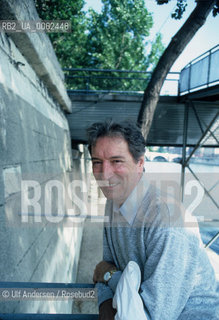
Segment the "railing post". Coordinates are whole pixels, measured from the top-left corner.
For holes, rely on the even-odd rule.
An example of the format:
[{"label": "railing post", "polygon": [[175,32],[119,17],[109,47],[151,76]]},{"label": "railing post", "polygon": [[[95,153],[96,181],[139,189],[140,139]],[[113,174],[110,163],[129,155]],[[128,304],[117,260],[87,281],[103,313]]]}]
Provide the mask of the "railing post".
[{"label": "railing post", "polygon": [[183,140],[182,155],[181,180],[181,199],[183,203],[184,197],[184,189],[185,177],[186,159],[186,150],[187,142],[188,126],[189,108],[189,102],[188,100],[185,104],[184,109],[184,117],[183,134]]},{"label": "railing post", "polygon": [[207,82],[207,88],[209,85],[210,75],[211,61],[212,53],[211,55],[211,50],[209,50],[208,63],[208,67]]},{"label": "railing post", "polygon": [[190,92],[191,86],[191,67],[192,65],[190,61],[189,66],[189,70],[188,83],[188,94]]},{"label": "railing post", "polygon": [[89,77],[86,77],[86,91],[89,91],[90,87]]},{"label": "railing post", "polygon": [[180,96],[180,80],[181,72],[178,79],[178,100]]}]

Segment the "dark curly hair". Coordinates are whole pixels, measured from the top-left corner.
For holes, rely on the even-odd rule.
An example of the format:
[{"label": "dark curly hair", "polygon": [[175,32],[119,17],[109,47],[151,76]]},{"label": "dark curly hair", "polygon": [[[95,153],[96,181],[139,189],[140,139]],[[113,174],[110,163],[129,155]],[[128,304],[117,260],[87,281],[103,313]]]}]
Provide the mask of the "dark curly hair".
[{"label": "dark curly hair", "polygon": [[88,148],[91,155],[91,147],[95,145],[98,139],[98,138],[107,136],[110,137],[121,137],[128,143],[128,147],[131,154],[137,163],[139,159],[145,152],[145,141],[140,129],[134,122],[130,121],[124,121],[120,123],[117,123],[111,120],[107,120],[103,122],[98,122],[93,124],[87,129],[88,139]]}]

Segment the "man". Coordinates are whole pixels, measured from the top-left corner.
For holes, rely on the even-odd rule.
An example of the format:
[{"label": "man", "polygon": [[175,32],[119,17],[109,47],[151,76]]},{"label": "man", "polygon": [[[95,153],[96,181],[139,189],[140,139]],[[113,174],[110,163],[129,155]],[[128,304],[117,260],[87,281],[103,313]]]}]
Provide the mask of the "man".
[{"label": "man", "polygon": [[93,279],[98,289],[99,303],[99,320],[112,320],[117,312],[112,306],[112,299],[122,273],[130,261],[137,262],[141,272],[141,284],[139,293],[144,304],[145,319],[165,320],[178,319],[182,320],[197,319],[209,320],[219,319],[219,299],[217,291],[217,284],[214,272],[201,242],[198,227],[186,226],[183,208],[176,202],[165,203],[159,190],[147,182],[144,172],[144,163],[145,141],[139,129],[131,123],[121,123],[106,122],[93,124],[88,130],[89,142],[89,149],[92,157],[93,173],[103,193],[107,199],[106,210],[106,215],[109,219],[104,228],[103,259],[95,268]]}]

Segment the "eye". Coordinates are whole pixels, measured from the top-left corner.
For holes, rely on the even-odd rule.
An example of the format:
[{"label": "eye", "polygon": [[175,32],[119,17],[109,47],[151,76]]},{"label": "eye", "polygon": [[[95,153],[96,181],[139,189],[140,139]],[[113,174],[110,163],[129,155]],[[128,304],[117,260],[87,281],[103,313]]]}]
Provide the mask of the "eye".
[{"label": "eye", "polygon": [[114,165],[115,164],[122,163],[123,161],[119,159],[115,159],[117,160],[113,160]]},{"label": "eye", "polygon": [[96,160],[92,162],[92,165],[95,166],[101,165],[103,163],[100,161],[96,161]]}]

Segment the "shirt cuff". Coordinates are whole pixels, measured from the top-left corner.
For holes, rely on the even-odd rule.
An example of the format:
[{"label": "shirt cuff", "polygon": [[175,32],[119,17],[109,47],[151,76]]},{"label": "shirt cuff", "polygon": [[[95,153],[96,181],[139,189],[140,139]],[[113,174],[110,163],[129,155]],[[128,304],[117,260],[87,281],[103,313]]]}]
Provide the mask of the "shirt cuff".
[{"label": "shirt cuff", "polygon": [[111,278],[108,282],[108,286],[109,286],[113,293],[114,294],[116,290],[116,288],[122,274],[122,272],[120,271],[118,271],[114,273],[113,274]]},{"label": "shirt cuff", "polygon": [[109,286],[103,283],[100,283],[100,282],[96,284],[95,287],[97,289],[98,299],[98,304],[100,307],[100,304],[109,299],[112,299],[113,297],[113,292]]}]

